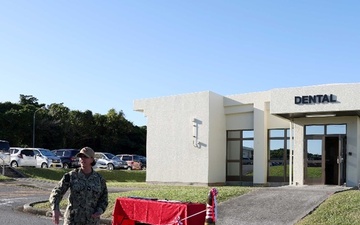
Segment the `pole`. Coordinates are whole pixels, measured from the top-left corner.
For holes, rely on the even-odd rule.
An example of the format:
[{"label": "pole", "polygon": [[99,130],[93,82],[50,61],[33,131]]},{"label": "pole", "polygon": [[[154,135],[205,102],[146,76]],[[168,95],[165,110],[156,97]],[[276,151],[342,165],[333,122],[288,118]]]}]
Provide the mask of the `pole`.
[{"label": "pole", "polygon": [[35,118],[36,112],[42,109],[43,109],[43,107],[38,109],[34,112],[33,117],[33,145],[32,145],[34,149],[35,145]]},{"label": "pole", "polygon": [[292,139],[293,135],[293,122],[291,119],[290,124],[290,140],[289,142],[290,146],[288,146],[289,150],[289,184],[290,186],[293,185],[293,173],[292,175],[293,167],[293,137]]}]

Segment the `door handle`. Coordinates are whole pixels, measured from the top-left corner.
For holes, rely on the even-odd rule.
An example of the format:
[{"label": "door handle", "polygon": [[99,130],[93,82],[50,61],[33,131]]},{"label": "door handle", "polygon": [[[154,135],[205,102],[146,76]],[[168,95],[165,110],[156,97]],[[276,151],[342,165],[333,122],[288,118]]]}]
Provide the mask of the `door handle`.
[{"label": "door handle", "polygon": [[338,156],[337,160],[337,164],[343,163],[343,158],[341,157],[340,159]]}]

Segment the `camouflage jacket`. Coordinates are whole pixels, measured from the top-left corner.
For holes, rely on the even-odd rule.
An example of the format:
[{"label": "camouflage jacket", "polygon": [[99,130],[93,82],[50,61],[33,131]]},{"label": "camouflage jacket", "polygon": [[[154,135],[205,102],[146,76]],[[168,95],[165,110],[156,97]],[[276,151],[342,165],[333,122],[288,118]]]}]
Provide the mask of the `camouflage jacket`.
[{"label": "camouflage jacket", "polygon": [[103,213],[106,209],[108,205],[108,192],[105,179],[100,174],[93,170],[89,176],[85,176],[80,169],[75,169],[67,173],[66,173],[52,191],[49,200],[52,210],[59,210],[59,204],[67,190],[71,189],[68,198],[68,203],[64,217],[64,225],[95,225],[99,224],[99,218],[94,219],[90,216],[96,212]]}]

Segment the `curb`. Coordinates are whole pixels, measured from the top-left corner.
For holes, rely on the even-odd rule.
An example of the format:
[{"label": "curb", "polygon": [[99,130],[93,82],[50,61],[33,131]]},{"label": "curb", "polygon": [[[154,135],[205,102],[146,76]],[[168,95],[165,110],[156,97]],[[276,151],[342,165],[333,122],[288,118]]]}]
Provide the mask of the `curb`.
[{"label": "curb", "polygon": [[34,208],[33,205],[37,204],[42,203],[48,202],[48,200],[42,200],[44,201],[39,201],[31,203],[25,204],[23,207],[23,211],[29,213],[45,216],[49,216],[48,214],[48,210]]},{"label": "curb", "polygon": [[[39,209],[32,207],[36,204],[49,202],[47,201],[49,200],[42,200],[44,201],[39,201],[25,204],[23,207],[23,210],[24,212],[34,214],[48,217],[52,217],[52,212],[51,210]],[[101,218],[100,220],[100,224],[109,225],[113,224],[111,219]],[[64,211],[60,212],[63,214],[64,214]]]}]

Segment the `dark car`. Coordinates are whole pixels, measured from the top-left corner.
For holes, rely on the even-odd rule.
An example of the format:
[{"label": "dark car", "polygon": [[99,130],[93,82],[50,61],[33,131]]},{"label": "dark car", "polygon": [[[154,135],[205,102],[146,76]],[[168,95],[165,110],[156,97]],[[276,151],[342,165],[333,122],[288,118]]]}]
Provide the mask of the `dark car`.
[{"label": "dark car", "polygon": [[138,156],[141,163],[142,164],[141,167],[142,170],[146,170],[146,157],[145,156],[137,155]]},{"label": "dark car", "polygon": [[8,152],[10,147],[9,142],[5,140],[0,140],[0,151]]},{"label": "dark car", "polygon": [[55,149],[57,150],[52,150],[55,154],[56,155],[60,157],[63,164],[63,168],[67,169],[70,168],[76,168],[80,167],[79,160],[77,156],[75,155],[81,151],[78,149]]}]

